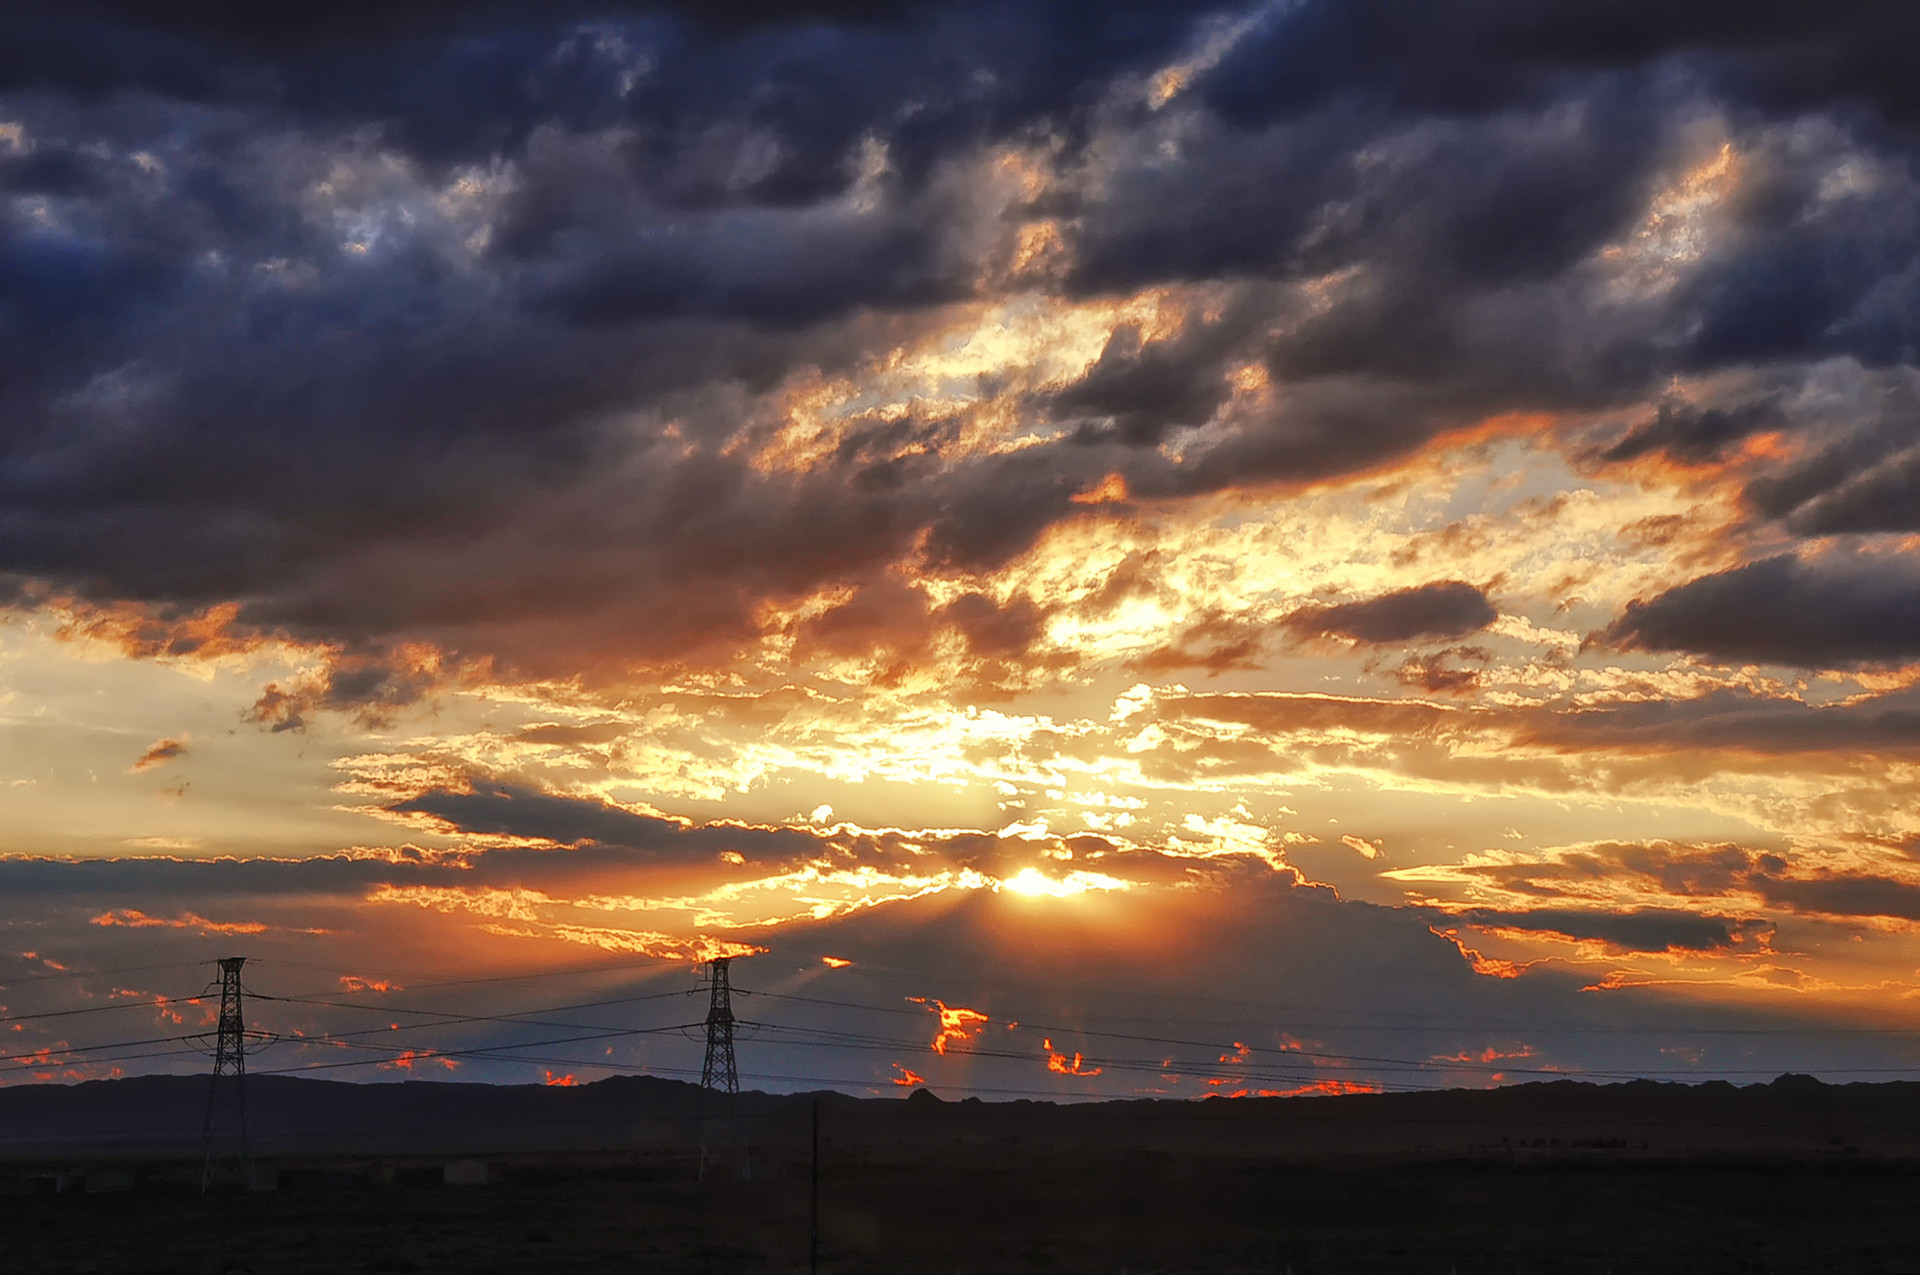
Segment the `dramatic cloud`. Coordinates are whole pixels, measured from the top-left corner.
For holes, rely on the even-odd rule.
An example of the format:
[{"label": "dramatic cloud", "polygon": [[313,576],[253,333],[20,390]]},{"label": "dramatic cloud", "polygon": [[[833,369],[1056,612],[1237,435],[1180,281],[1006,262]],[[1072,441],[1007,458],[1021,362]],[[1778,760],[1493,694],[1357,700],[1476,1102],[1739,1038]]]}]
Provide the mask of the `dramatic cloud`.
[{"label": "dramatic cloud", "polygon": [[1358,602],[1304,609],[1286,618],[1286,627],[1296,634],[1306,636],[1337,635],[1372,644],[1395,644],[1424,639],[1454,639],[1483,629],[1497,619],[1497,612],[1482,590],[1463,582],[1451,581],[1423,585]]},{"label": "dramatic cloud", "polygon": [[[542,675],[692,656],[708,659],[762,631],[758,606],[874,579],[925,552],[951,570],[994,568],[1025,551],[1109,473],[1142,497],[1327,479],[1386,463],[1495,415],[1628,406],[1672,375],[1765,360],[1851,357],[1880,366],[1910,290],[1913,191],[1893,175],[1892,136],[1820,116],[1833,147],[1808,149],[1765,122],[1791,84],[1801,112],[1860,102],[1903,119],[1871,52],[1907,21],[1896,16],[1654,21],[1634,5],[1603,5],[1562,22],[1517,24],[1500,5],[1469,5],[1439,34],[1415,5],[1361,25],[1330,3],[1257,11],[1228,38],[1162,8],[847,5],[690,9],[419,6],[255,21],[114,7],[9,19],[8,306],[9,571],[92,601],[193,609],[232,601],[234,625],[374,651],[417,640]],[[901,386],[902,402],[944,401],[916,430],[890,411],[858,442],[846,407],[815,399],[841,439],[802,469],[766,461],[765,441],[800,424],[796,399],[968,320],[965,306],[999,298],[1064,308],[1173,288],[1158,318],[1105,317],[1087,363],[994,370],[974,386]],[[1737,145],[1740,191],[1664,210],[1657,192],[1696,158],[1679,122],[1704,99],[1765,106]],[[1708,455],[1764,426],[1767,402],[1667,410],[1608,454]],[[1820,529],[1884,524],[1906,482],[1895,459],[1805,516]],[[1482,627],[1463,595],[1425,622],[1351,616],[1367,633],[1456,635]],[[1011,431],[1035,404],[1064,431],[982,449],[964,439]],[[1680,221],[1725,220],[1711,254]],[[1764,334],[1739,325],[1791,313],[1801,326]],[[1820,259],[1818,306],[1801,278]]]},{"label": "dramatic cloud", "polygon": [[[1795,913],[1834,919],[1920,921],[1920,881],[1908,876],[1821,866],[1799,870],[1782,854],[1739,846],[1656,843],[1597,843],[1560,849],[1537,856],[1491,855],[1455,867],[1402,869],[1392,874],[1401,880],[1466,884],[1480,897],[1500,897],[1504,903],[1530,905],[1545,899],[1587,906],[1461,907],[1446,911],[1447,920],[1493,931],[1543,931],[1635,951],[1708,950],[1733,946],[1767,928],[1773,916]],[[1746,917],[1725,914],[1726,908],[1747,908]],[[1720,912],[1693,910],[1710,901]]]},{"label": "dramatic cloud", "polygon": [[1655,417],[1633,428],[1625,437],[1605,451],[1605,458],[1614,461],[1629,460],[1657,450],[1684,461],[1701,462],[1718,458],[1726,449],[1763,430],[1779,428],[1783,422],[1775,404],[1767,399],[1726,408],[1716,407],[1701,408],[1687,403],[1662,402]]},{"label": "dramatic cloud", "polygon": [[[467,972],[754,953],[769,996],[836,979],[924,1029],[922,1002],[973,1010],[988,1080],[1180,1092],[1425,1081],[1441,1063],[1664,1066],[1659,1043],[1494,1039],[1491,1021],[1669,1031],[1763,996],[1765,1023],[1880,1023],[1920,969],[1911,866],[1920,837],[1920,91],[1911,65],[1920,19],[1907,5],[1331,0],[1227,6],[859,0],[235,6],[80,0],[0,10],[0,791],[0,935],[49,1004],[118,998],[113,980],[50,978],[253,943],[340,997]],[[1191,1003],[1225,978],[1263,1008],[1193,1058],[1131,1058],[1090,1033]],[[876,1052],[862,1078],[958,1077],[956,1059]],[[840,1009],[800,1024],[895,1041]]]},{"label": "dramatic cloud", "polygon": [[1740,940],[1741,922],[1728,917],[1707,915],[1670,908],[1651,908],[1618,913],[1598,910],[1539,908],[1507,913],[1487,908],[1470,908],[1448,915],[1450,921],[1488,930],[1549,933],[1571,939],[1597,941],[1614,950],[1648,952],[1679,951],[1710,951],[1734,947]]},{"label": "dramatic cloud", "polygon": [[1720,660],[1765,662],[1819,668],[1868,663],[1898,663],[1920,658],[1920,574],[1906,558],[1834,556],[1809,560],[1783,555],[1704,577],[1645,601],[1634,601],[1601,637],[1613,645],[1648,650],[1682,650]]}]

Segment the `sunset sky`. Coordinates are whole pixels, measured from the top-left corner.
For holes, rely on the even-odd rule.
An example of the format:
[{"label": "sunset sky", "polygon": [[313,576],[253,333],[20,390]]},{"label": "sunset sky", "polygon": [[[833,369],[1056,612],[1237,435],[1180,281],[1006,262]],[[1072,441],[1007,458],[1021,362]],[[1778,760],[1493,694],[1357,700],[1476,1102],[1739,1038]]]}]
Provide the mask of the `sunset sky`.
[{"label": "sunset sky", "polygon": [[699,1072],[700,959],[734,953],[744,1084],[1071,1097],[1481,1085],[1550,1077],[1920,1077],[1920,79],[1911,4],[1297,0],[1218,8],[1129,1],[524,3],[37,1],[0,9],[0,954],[4,1083],[202,1069],[209,961],[244,953],[255,1027],[282,1036],[253,1065],[347,1079],[591,1080],[614,1071]]}]

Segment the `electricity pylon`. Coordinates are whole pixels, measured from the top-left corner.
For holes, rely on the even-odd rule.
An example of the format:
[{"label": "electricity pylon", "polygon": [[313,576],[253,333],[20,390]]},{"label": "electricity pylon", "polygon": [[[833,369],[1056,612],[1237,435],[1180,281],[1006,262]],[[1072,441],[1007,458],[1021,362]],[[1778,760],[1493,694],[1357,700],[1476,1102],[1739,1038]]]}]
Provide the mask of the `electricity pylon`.
[{"label": "electricity pylon", "polygon": [[729,974],[731,959],[722,957],[710,961],[710,1006],[706,1021],[706,1049],[700,1084],[703,1090],[719,1090],[731,1096],[739,1093],[734,1044],[735,1019],[731,1009]]},{"label": "electricity pylon", "polygon": [[748,1163],[739,1142],[736,1106],[739,1089],[734,1042],[735,1019],[732,1011],[729,972],[731,958],[721,957],[709,961],[710,1004],[705,1022],[706,1044],[699,1094],[700,1154],[700,1177],[705,1178],[710,1156],[709,1132],[713,1107],[719,1095],[725,1095],[727,1145],[739,1149],[741,1158],[736,1168],[736,1176],[749,1176]]},{"label": "electricity pylon", "polygon": [[211,1187],[215,1174],[215,1117],[223,1076],[231,1078],[238,1118],[238,1159],[249,1191],[258,1191],[256,1168],[251,1154],[247,1119],[245,1085],[245,1030],[242,1005],[241,971],[246,957],[228,957],[218,961],[221,974],[221,1001],[215,1059],[203,1128],[203,1164],[200,1187],[203,1194]]}]

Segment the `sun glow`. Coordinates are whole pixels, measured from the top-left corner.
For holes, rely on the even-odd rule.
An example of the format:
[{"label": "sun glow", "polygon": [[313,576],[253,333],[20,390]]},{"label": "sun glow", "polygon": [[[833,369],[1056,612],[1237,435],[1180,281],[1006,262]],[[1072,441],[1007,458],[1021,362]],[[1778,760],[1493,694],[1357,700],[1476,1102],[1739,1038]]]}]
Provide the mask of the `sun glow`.
[{"label": "sun glow", "polygon": [[1048,877],[1033,867],[1028,867],[999,883],[1001,888],[1023,896],[1034,897],[1041,896],[1062,897],[1083,894],[1091,890],[1104,891],[1127,890],[1131,883],[1103,874],[1077,870],[1057,879]]}]

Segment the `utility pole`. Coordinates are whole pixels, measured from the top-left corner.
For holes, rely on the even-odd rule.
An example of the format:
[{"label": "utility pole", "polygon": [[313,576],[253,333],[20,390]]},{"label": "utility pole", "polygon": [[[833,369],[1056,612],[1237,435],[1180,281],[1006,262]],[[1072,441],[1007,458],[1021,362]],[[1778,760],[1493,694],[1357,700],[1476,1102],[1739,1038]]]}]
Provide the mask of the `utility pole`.
[{"label": "utility pole", "polygon": [[819,1252],[819,1101],[816,1096],[811,1102],[811,1178],[809,1275],[817,1275]]},{"label": "utility pole", "polygon": [[203,1130],[203,1164],[200,1192],[207,1193],[215,1174],[215,1117],[223,1077],[231,1077],[238,1119],[238,1157],[249,1191],[258,1191],[257,1173],[250,1149],[245,1094],[245,1031],[242,1003],[241,971],[246,957],[228,957],[218,961],[221,974],[221,1001],[214,1069],[211,1080]]},{"label": "utility pole", "polygon": [[[719,1095],[725,1095],[728,1146],[739,1149],[736,1103],[739,1089],[734,1044],[735,1019],[732,1011],[729,972],[731,958],[721,957],[709,961],[710,1006],[705,1022],[706,1046],[700,1085],[700,1177],[705,1178],[709,1157],[709,1127],[713,1104]],[[741,1149],[742,1161],[736,1172],[746,1177],[744,1153]]]}]

